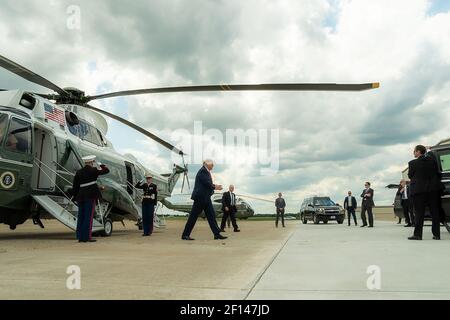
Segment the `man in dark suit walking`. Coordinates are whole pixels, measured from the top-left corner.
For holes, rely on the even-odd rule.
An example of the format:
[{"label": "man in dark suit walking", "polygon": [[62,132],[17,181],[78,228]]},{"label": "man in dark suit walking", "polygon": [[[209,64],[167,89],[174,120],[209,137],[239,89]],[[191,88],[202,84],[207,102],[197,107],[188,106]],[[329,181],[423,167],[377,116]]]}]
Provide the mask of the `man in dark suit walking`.
[{"label": "man in dark suit walking", "polygon": [[406,223],[405,227],[411,227],[415,225],[415,219],[412,206],[412,201],[410,201],[411,196],[410,191],[410,186],[408,182],[404,180],[402,180],[401,179],[399,188],[396,195],[400,196],[401,202]]},{"label": "man in dark suit walking", "polygon": [[236,221],[236,214],[237,210],[236,203],[236,195],[233,193],[235,189],[233,185],[229,185],[229,191],[224,193],[222,199],[222,208],[223,216],[221,224],[221,232],[225,232],[225,226],[228,219],[232,219],[231,220],[234,230],[234,232],[240,232],[239,228]]},{"label": "man in dark suit walking", "polygon": [[425,209],[427,205],[429,207],[432,219],[432,231],[434,240],[440,240],[440,210],[439,206],[440,200],[440,194],[442,190],[441,175],[437,162],[433,154],[426,154],[426,148],[421,145],[415,146],[414,153],[415,159],[409,162],[409,168],[408,175],[411,181],[410,186],[411,190],[410,191],[416,215],[415,223],[414,236],[407,238],[410,240],[422,240],[423,229]]},{"label": "man in dark suit walking", "polygon": [[198,172],[196,176],[195,183],[191,199],[194,201],[191,212],[188,219],[182,235],[182,240],[194,240],[190,235],[201,212],[204,211],[210,227],[214,235],[214,240],[222,239],[226,239],[227,237],[222,236],[216,220],[215,211],[212,204],[211,197],[214,193],[215,190],[219,191],[223,189],[221,185],[215,185],[212,180],[211,171],[214,166],[214,162],[211,160],[205,160],[202,167]]},{"label": "man in dark suit walking", "polygon": [[351,224],[351,218],[353,215],[353,219],[356,227],[358,225],[355,211],[357,207],[357,202],[355,197],[353,196],[351,191],[349,191],[347,196],[344,201],[344,209],[348,210],[347,211],[348,217],[348,226],[352,225]]},{"label": "man in dark suit walking", "polygon": [[365,184],[365,188],[362,193],[361,196],[362,200],[361,211],[361,216],[363,223],[364,224],[360,227],[365,227],[367,226],[367,222],[366,213],[366,211],[368,216],[369,222],[369,228],[373,228],[374,224],[373,214],[372,210],[375,205],[373,200],[374,194],[374,190],[369,186],[371,186],[370,182],[366,182]]}]

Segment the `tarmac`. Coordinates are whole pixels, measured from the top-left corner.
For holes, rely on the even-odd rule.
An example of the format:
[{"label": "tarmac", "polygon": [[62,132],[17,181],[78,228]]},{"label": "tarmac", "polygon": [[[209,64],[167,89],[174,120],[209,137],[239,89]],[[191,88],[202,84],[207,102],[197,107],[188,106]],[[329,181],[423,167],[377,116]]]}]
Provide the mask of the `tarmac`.
[{"label": "tarmac", "polygon": [[[158,229],[150,238],[143,238],[130,221],[124,227],[116,222],[112,238],[98,238],[98,243],[80,244],[75,241],[73,232],[55,221],[45,221],[46,228],[42,230],[30,223],[18,227],[17,231],[11,231],[4,225],[0,226],[0,299],[195,299],[365,299],[450,299],[450,234],[443,228],[441,241],[431,241],[431,227],[425,227],[424,242],[413,242],[406,240],[412,231],[392,221],[378,221],[373,229],[330,223],[326,225],[303,224],[294,220],[287,221],[287,228],[275,228],[273,221],[240,221],[241,233],[228,232],[229,240],[215,241],[205,221],[198,221],[192,236],[198,240],[190,242],[180,240],[180,234],[184,224],[184,220],[168,220],[166,229]],[[74,265],[81,269],[81,290],[69,290],[66,285],[68,277],[67,268]]]}]

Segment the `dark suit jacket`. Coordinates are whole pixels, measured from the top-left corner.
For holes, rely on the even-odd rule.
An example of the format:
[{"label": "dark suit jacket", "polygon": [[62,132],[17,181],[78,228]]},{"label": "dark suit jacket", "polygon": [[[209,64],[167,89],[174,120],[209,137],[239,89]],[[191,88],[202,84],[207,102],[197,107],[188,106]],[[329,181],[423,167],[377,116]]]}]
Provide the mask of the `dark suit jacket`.
[{"label": "dark suit jacket", "polygon": [[[375,206],[373,198],[374,194],[374,190],[372,189],[370,187],[366,193],[366,190],[364,189],[361,195],[361,198],[363,198],[362,203],[364,205],[367,207],[373,207]],[[370,197],[365,196],[367,195],[370,195]]]},{"label": "dark suit jacket", "polygon": [[411,196],[422,193],[432,192],[442,190],[441,173],[438,167],[437,162],[433,155],[429,155],[420,157],[409,162],[409,170],[408,175],[411,181],[410,186],[411,190],[410,191]]},{"label": "dark suit jacket", "polygon": [[286,203],[284,199],[285,198],[277,198],[275,201],[275,205],[277,209],[284,209],[286,207]]},{"label": "dark suit jacket", "polygon": [[[225,211],[225,207],[228,207],[230,211],[227,212],[236,212],[237,210],[236,205],[232,206],[231,203],[231,195],[229,191],[224,193],[223,192],[222,203],[222,210],[224,213],[228,211]],[[235,201],[235,205],[237,200],[236,195],[234,195]]]},{"label": "dark suit jacket", "polygon": [[357,201],[355,197],[354,196],[350,197],[352,198],[351,201],[352,202],[349,207],[348,201],[348,197],[349,196],[345,197],[344,204],[344,208],[346,209],[351,208],[356,209],[357,207]]},{"label": "dark suit jacket", "polygon": [[211,176],[207,168],[203,166],[198,172],[195,179],[195,183],[191,198],[192,200],[197,201],[205,202],[209,200],[212,195],[214,194],[215,186],[212,181]]}]

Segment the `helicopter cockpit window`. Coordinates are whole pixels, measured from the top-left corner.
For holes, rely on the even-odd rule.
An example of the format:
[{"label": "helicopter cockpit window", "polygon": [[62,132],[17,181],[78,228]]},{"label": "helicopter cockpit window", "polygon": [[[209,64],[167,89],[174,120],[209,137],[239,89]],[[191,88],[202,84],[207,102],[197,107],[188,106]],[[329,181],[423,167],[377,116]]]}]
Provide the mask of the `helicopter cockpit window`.
[{"label": "helicopter cockpit window", "polygon": [[21,152],[26,153],[31,153],[31,135],[32,129],[30,123],[16,118],[12,118],[10,124],[9,130],[6,139],[6,149],[13,151]]},{"label": "helicopter cockpit window", "polygon": [[97,128],[94,127],[83,121],[80,121],[80,123],[76,125],[69,125],[69,130],[73,135],[77,136],[81,139],[97,145],[99,146],[103,146],[105,145],[104,140]]}]

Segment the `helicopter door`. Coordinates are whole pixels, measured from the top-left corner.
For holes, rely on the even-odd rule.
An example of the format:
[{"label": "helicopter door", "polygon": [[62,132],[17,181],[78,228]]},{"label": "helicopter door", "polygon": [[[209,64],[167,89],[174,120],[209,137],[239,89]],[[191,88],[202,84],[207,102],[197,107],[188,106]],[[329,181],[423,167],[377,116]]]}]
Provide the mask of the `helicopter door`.
[{"label": "helicopter door", "polygon": [[125,162],[127,178],[127,192],[134,198],[135,193],[134,191],[134,187],[136,183],[135,180],[136,172],[134,164],[127,162]]},{"label": "helicopter door", "polygon": [[32,181],[33,189],[54,191],[56,180],[57,171],[56,162],[56,144],[54,136],[47,130],[39,128],[35,128],[34,133],[34,156],[35,162]]}]

